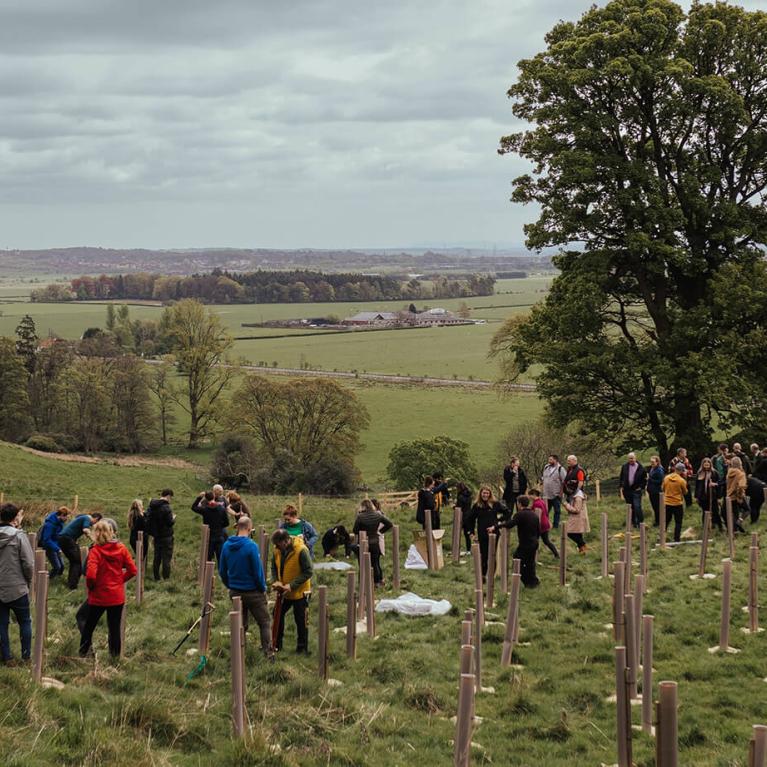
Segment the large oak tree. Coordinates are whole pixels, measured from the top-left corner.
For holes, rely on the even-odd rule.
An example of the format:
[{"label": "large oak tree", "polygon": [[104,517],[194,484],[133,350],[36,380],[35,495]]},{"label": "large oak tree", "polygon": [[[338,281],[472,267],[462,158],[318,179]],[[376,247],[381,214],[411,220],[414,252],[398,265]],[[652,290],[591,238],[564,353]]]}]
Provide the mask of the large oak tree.
[{"label": "large oak tree", "polygon": [[502,139],[500,153],[517,153],[532,163],[531,172],[514,180],[513,201],[539,205],[539,219],[525,228],[531,248],[557,247],[556,266],[561,270],[548,296],[525,320],[510,320],[496,336],[491,353],[501,358],[506,382],[538,363],[545,367],[537,382],[556,423],[578,422],[620,446],[657,447],[665,454],[681,444],[700,454],[708,449],[715,430],[764,427],[767,396],[767,276],[763,255],[767,234],[767,14],[724,4],[693,4],[688,14],[670,0],[617,0],[586,12],[578,22],[557,24],[546,38],[547,49],[520,64],[519,80],[509,91],[515,113],[528,127]]}]

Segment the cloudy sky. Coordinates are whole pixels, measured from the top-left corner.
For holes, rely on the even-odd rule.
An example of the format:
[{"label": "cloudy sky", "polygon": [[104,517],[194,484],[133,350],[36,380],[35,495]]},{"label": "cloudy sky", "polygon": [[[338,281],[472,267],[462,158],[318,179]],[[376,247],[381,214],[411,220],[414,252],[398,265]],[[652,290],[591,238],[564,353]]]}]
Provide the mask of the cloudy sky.
[{"label": "cloudy sky", "polygon": [[515,63],[543,47],[543,35],[560,18],[576,18],[589,3],[584,0],[283,0],[0,0],[0,248],[30,248],[88,244],[115,247],[380,247],[522,242],[521,224],[533,213],[509,204],[510,180],[523,166],[516,159],[495,154],[499,137],[515,127],[505,93],[515,76]]}]

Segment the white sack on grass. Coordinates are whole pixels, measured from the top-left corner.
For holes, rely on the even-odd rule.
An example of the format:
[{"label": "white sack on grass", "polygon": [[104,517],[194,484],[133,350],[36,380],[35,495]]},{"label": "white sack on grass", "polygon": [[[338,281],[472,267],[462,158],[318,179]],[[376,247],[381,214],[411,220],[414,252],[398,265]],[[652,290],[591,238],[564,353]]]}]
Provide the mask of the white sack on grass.
[{"label": "white sack on grass", "polygon": [[414,544],[411,544],[409,548],[405,564],[405,569],[417,569],[419,570],[428,569],[428,566],[417,550]]},{"label": "white sack on grass", "polygon": [[313,563],[313,569],[318,570],[324,570],[343,571],[351,569],[353,566],[348,563],[340,561],[330,561],[328,562],[323,562]]},{"label": "white sack on grass", "polygon": [[451,610],[451,603],[446,600],[434,600],[422,598],[412,592],[407,592],[394,599],[381,599],[376,605],[375,612],[394,612],[411,616],[421,616],[425,615],[436,616],[446,615]]}]

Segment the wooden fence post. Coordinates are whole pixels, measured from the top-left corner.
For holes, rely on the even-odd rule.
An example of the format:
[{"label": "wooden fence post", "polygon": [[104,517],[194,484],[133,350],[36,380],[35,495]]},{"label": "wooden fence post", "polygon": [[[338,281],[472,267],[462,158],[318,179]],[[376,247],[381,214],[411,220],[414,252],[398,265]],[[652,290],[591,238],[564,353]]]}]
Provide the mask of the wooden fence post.
[{"label": "wooden fence post", "polygon": [[563,519],[560,524],[560,543],[559,578],[560,586],[566,586],[567,568],[567,522]]},{"label": "wooden fence post", "polygon": [[327,585],[320,585],[318,588],[319,606],[318,613],[319,622],[318,629],[318,648],[319,662],[318,671],[320,679],[327,682],[328,674],[328,642],[329,636],[328,632],[329,622],[327,594]]},{"label": "wooden fence post", "polygon": [[137,534],[136,549],[136,565],[137,571],[135,585],[135,597],[136,607],[142,604],[144,589],[144,577],[145,573],[144,564],[144,532],[140,530]]},{"label": "wooden fence post", "polygon": [[652,675],[653,653],[653,615],[643,615],[642,620],[643,625],[642,638],[642,655],[643,659],[642,668],[642,729],[648,735],[652,734]]},{"label": "wooden fence post", "polygon": [[647,537],[647,530],[646,525],[643,521],[640,525],[640,574],[642,575],[643,593],[647,593],[648,575],[648,560]]},{"label": "wooden fence post", "polygon": [[205,580],[205,571],[206,563],[208,560],[208,552],[210,536],[210,527],[206,524],[201,525],[201,535],[198,564],[198,581],[200,589],[204,589]]},{"label": "wooden fence post", "polygon": [[509,575],[508,571],[509,553],[509,528],[501,528],[500,535],[500,587],[503,594],[509,594]]},{"label": "wooden fence post", "polygon": [[599,479],[596,479],[595,481],[596,501],[598,505],[601,501],[601,483]]},{"label": "wooden fence post", "polygon": [[626,665],[627,669],[626,678],[629,700],[637,699],[637,689],[638,649],[636,643],[636,629],[635,624],[636,616],[634,602],[634,598],[632,594],[627,594],[624,598],[624,642],[626,649]]},{"label": "wooden fence post", "polygon": [[366,615],[366,609],[365,604],[367,597],[367,589],[366,580],[369,574],[364,565],[364,555],[367,550],[367,534],[362,530],[358,536],[357,544],[358,544],[359,585],[358,596],[358,620],[362,620]]},{"label": "wooden fence post", "polygon": [[462,512],[460,507],[456,506],[454,509],[452,537],[452,560],[453,564],[458,564],[460,560],[460,550],[462,526]]},{"label": "wooden fence post", "polygon": [[374,590],[372,566],[370,553],[367,550],[364,555],[365,584],[366,588],[365,608],[366,612],[366,624],[368,637],[376,637],[375,611]]},{"label": "wooden fence post", "polygon": [[399,525],[393,525],[392,530],[392,566],[393,570],[392,577],[392,586],[395,591],[400,590],[400,530]]},{"label": "wooden fence post", "polygon": [[259,529],[259,544],[262,566],[264,574],[268,579],[268,566],[269,562],[268,555],[268,538],[265,526],[260,524]]},{"label": "wooden fence post", "polygon": [[729,550],[729,556],[730,560],[734,561],[735,548],[734,543],[734,520],[732,504],[732,499],[728,496],[725,501],[726,511],[726,520]]},{"label": "wooden fence post", "polygon": [[474,680],[472,674],[462,674],[460,680],[458,704],[458,711],[456,721],[456,732],[454,742],[454,767],[468,767],[470,760],[471,739],[473,722],[474,692]]},{"label": "wooden fence post", "polygon": [[241,637],[242,631],[242,613],[241,609],[229,611],[230,627],[230,655],[232,686],[232,715],[234,736],[238,738],[243,737],[245,732],[244,715],[244,667]]},{"label": "wooden fence post", "polygon": [[719,650],[723,652],[727,652],[729,648],[730,630],[730,613],[732,561],[728,559],[723,559],[722,600],[720,622],[720,633]]},{"label": "wooden fence post", "polygon": [[704,577],[707,559],[707,554],[709,538],[711,527],[711,511],[709,510],[704,512],[704,518],[700,556],[699,562],[698,575],[699,579]]},{"label": "wooden fence post", "polygon": [[425,522],[424,528],[426,540],[427,560],[428,570],[436,570],[437,565],[436,560],[436,551],[433,533],[432,520],[430,511],[426,509],[425,518],[424,516]]},{"label": "wooden fence post", "polygon": [[481,589],[475,589],[475,625],[473,634],[475,650],[475,662],[476,688],[477,692],[481,692],[482,642],[482,630],[484,625],[483,610],[483,595]]},{"label": "wooden fence post", "polygon": [[758,605],[758,578],[759,556],[759,549],[755,546],[751,546],[749,551],[750,555],[749,568],[749,629],[751,633],[759,633]]},{"label": "wooden fence post", "polygon": [[606,512],[602,512],[601,516],[600,537],[601,559],[601,577],[604,579],[609,577],[609,566],[608,562],[609,558],[608,521],[608,515]]},{"label": "wooden fence post", "polygon": [[677,709],[677,682],[663,681],[659,683],[659,705],[658,730],[656,734],[657,741],[658,765],[664,767],[678,767],[678,732]]},{"label": "wooden fence post", "polygon": [[488,556],[487,577],[486,606],[488,610],[492,609],[494,600],[494,589],[496,565],[496,534],[491,532],[488,536]]},{"label": "wooden fence post", "polygon": [[511,590],[508,605],[501,659],[501,667],[508,667],[511,663],[513,649],[515,640],[514,631],[514,626],[517,619],[518,611],[518,605],[520,586],[520,575],[514,572],[511,577]]},{"label": "wooden fence post", "polygon": [[626,655],[626,648],[622,646],[616,646],[615,651],[616,711],[618,767],[632,767],[630,713],[630,703],[628,699],[626,683],[627,674]]},{"label": "wooden fence post", "polygon": [[753,757],[753,764],[749,767],[767,767],[767,726],[761,725],[753,725],[752,731],[753,735],[751,741],[753,745],[752,751]]},{"label": "wooden fence post", "polygon": [[347,583],[347,590],[346,603],[347,607],[346,618],[347,622],[346,643],[347,658],[356,659],[356,625],[357,621],[356,598],[356,572],[352,569],[346,573]]},{"label": "wooden fence post", "polygon": [[613,563],[614,580],[613,583],[613,623],[614,639],[617,643],[621,641],[621,634],[622,622],[621,615],[623,607],[624,589],[624,584],[623,580],[625,564],[619,561]]},{"label": "wooden fence post", "polygon": [[33,680],[38,683],[42,681],[47,631],[47,604],[49,577],[47,570],[43,569],[37,571],[35,604],[35,632],[32,659],[32,668]]},{"label": "wooden fence post", "polygon": [[214,573],[215,565],[213,561],[207,561],[204,568],[203,585],[203,597],[202,601],[200,629],[198,650],[201,656],[207,656],[209,646],[211,625],[211,608],[213,596],[214,584]]}]

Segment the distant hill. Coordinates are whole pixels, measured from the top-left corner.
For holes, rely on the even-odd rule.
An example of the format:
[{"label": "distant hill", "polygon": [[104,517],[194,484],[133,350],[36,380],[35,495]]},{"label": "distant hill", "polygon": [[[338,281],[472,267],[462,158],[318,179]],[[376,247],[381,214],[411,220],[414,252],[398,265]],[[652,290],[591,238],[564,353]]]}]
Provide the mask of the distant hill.
[{"label": "distant hill", "polygon": [[513,271],[547,271],[552,269],[550,256],[530,253],[522,247],[499,250],[486,250],[465,248],[380,250],[327,250],[313,249],[291,250],[211,248],[168,250],[133,249],[125,250],[91,247],[76,247],[39,250],[0,250],[0,274],[13,275],[56,274],[60,275],[109,274],[140,272],[187,275],[219,269],[233,271],[311,269],[327,271],[363,271],[380,273],[427,274],[449,274],[454,271],[491,273]]}]

